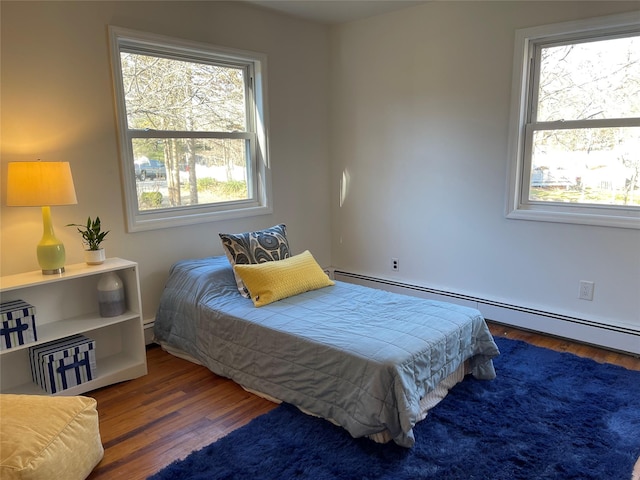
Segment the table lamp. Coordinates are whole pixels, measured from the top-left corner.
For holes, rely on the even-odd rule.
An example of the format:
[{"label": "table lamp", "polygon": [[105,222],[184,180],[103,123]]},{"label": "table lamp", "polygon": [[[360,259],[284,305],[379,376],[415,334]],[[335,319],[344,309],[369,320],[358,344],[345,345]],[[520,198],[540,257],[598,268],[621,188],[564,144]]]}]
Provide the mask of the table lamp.
[{"label": "table lamp", "polygon": [[42,207],[43,223],[43,235],[37,247],[37,258],[43,274],[58,274],[64,272],[65,256],[65,251],[63,243],[55,237],[51,216],[50,206],[76,204],[77,202],[70,166],[68,162],[9,162],[7,174],[7,206],[38,206]]}]

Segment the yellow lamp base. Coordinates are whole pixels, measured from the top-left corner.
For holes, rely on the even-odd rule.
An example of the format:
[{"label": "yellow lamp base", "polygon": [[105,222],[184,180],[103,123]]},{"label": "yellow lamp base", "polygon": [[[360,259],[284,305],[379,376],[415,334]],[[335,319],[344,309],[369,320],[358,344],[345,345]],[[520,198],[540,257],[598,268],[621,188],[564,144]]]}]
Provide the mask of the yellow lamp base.
[{"label": "yellow lamp base", "polygon": [[43,274],[47,275],[64,273],[65,255],[64,245],[62,243],[58,244],[47,244],[45,245],[39,244],[37,248],[37,256],[39,264]]},{"label": "yellow lamp base", "polygon": [[50,207],[42,206],[43,224],[44,229],[42,238],[37,247],[37,258],[43,274],[47,275],[64,273],[64,266],[66,258],[64,244],[55,237],[51,217]]}]

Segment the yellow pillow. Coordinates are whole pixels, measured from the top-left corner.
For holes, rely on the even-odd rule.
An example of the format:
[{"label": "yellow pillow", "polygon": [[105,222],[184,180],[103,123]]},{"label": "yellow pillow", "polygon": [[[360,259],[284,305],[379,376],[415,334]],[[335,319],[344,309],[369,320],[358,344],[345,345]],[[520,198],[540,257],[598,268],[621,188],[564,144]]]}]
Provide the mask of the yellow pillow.
[{"label": "yellow pillow", "polygon": [[317,263],[309,250],[297,255],[282,260],[266,262],[258,264],[234,265],[234,271],[238,274],[249,291],[254,305],[258,307],[308,291],[314,290],[335,284]]}]

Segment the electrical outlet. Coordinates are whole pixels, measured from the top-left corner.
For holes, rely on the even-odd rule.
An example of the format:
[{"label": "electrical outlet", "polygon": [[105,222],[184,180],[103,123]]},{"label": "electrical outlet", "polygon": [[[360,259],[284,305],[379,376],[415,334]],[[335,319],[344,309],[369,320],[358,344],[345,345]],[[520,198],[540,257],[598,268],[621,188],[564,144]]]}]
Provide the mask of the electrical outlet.
[{"label": "electrical outlet", "polygon": [[593,300],[594,290],[594,282],[590,281],[583,281],[581,280],[579,284],[579,299],[591,301]]},{"label": "electrical outlet", "polygon": [[399,262],[398,258],[391,258],[391,269],[394,271],[398,271],[399,269]]}]

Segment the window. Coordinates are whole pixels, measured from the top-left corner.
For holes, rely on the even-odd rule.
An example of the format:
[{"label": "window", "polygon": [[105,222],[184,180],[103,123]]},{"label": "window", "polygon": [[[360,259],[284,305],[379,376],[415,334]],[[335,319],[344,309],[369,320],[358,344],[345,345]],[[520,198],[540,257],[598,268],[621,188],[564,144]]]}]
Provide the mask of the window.
[{"label": "window", "polygon": [[263,55],[110,27],[111,50],[128,227],[129,232],[190,224],[219,219],[270,213],[270,181],[266,147],[266,120],[264,99],[266,59]]},{"label": "window", "polygon": [[506,216],[513,218],[634,228],[640,228],[640,14],[636,13],[519,30],[516,35],[509,157],[511,168],[509,174],[510,188]]}]

